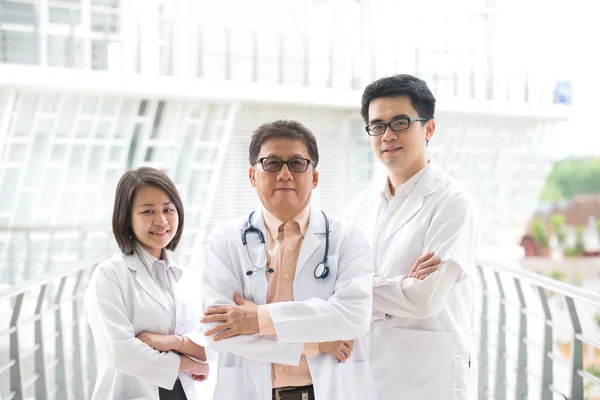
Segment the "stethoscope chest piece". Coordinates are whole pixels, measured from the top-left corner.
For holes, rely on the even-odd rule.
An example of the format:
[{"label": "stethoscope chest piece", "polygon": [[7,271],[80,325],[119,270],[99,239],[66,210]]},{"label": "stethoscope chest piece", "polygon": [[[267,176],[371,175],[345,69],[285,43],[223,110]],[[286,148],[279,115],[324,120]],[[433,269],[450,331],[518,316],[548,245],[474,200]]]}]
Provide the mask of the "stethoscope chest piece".
[{"label": "stethoscope chest piece", "polygon": [[329,274],[329,268],[324,262],[320,262],[315,268],[314,273],[314,277],[317,279],[326,279]]}]

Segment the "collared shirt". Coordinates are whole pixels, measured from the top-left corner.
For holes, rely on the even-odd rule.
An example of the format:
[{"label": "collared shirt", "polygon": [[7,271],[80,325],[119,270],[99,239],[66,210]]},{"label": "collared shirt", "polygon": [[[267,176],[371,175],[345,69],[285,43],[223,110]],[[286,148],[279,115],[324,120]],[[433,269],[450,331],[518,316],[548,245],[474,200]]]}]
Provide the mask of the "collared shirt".
[{"label": "collared shirt", "polygon": [[[290,221],[282,222],[264,208],[264,220],[268,236],[268,267],[273,268],[274,272],[266,274],[268,284],[266,299],[267,304],[277,302],[294,301],[293,285],[297,263],[302,243],[309,224],[310,206],[307,206],[300,214]],[[318,351],[318,344],[306,344],[300,362],[299,366],[272,364],[272,383],[274,388],[293,386],[303,386],[312,384],[312,380],[305,355],[314,354]],[[259,306],[258,314],[260,335],[276,335],[275,327],[266,306]]]},{"label": "collared shirt", "polygon": [[385,186],[385,187],[381,193],[381,197],[387,202],[387,215],[390,217],[396,213],[396,212],[403,204],[409,196],[412,191],[417,185],[420,179],[429,167],[429,162],[425,167],[420,170],[410,178],[403,184],[396,189],[394,194],[391,193],[391,182],[388,175]]},{"label": "collared shirt", "polygon": [[177,321],[177,310],[174,289],[175,285],[181,278],[183,273],[182,269],[175,264],[172,259],[169,258],[165,249],[162,248],[161,259],[158,259],[153,256],[142,246],[136,242],[136,253],[146,268],[151,277],[162,293],[165,294],[168,304],[168,308],[172,310],[170,323],[167,330],[166,334],[172,334],[176,333]]},{"label": "collared shirt", "polygon": [[[452,261],[447,261],[439,264],[437,270],[422,280],[401,275],[395,278],[384,278],[376,276],[374,282],[375,290],[378,296],[387,297],[389,288],[389,299],[391,304],[400,303],[405,308],[396,310],[397,316],[411,316],[417,309],[420,315],[434,315],[441,310],[452,293],[452,289],[461,273],[461,267]],[[431,164],[428,159],[427,165],[407,180],[404,184],[397,188],[394,194],[391,193],[391,183],[388,176],[384,189],[380,192],[384,203],[380,214],[377,232],[386,232],[394,214],[402,211],[402,207]],[[390,301],[400,287],[406,302]],[[374,308],[373,320],[384,319],[386,314]],[[374,253],[380,252],[381,240],[376,236],[373,245]]]}]

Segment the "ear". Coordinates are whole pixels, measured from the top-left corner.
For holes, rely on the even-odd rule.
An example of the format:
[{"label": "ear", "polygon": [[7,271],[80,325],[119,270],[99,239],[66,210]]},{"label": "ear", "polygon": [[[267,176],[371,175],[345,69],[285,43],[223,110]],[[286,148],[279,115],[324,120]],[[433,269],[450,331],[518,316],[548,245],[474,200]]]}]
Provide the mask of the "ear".
[{"label": "ear", "polygon": [[425,127],[425,140],[428,141],[432,138],[435,132],[435,122],[432,118],[431,120],[427,121]]},{"label": "ear", "polygon": [[319,176],[319,172],[317,170],[313,170],[312,188],[315,189],[318,185]]},{"label": "ear", "polygon": [[250,183],[253,187],[256,187],[255,170],[253,166],[249,167],[249,172],[248,170],[249,175],[249,179]]}]

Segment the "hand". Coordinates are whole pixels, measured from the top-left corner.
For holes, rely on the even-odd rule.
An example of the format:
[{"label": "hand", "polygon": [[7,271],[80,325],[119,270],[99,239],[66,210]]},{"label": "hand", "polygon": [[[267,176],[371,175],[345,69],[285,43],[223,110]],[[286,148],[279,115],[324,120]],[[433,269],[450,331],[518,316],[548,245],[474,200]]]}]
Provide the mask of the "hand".
[{"label": "hand", "polygon": [[434,257],[434,252],[430,252],[417,259],[410,271],[408,277],[413,278],[420,280],[424,279],[429,275],[437,270],[437,265],[439,265],[441,261],[440,258]]},{"label": "hand", "polygon": [[189,374],[194,380],[199,381],[203,381],[207,379],[209,375],[209,364],[205,363],[201,363],[193,360],[185,356],[180,356],[180,372],[184,372]]},{"label": "hand", "polygon": [[339,341],[325,342],[319,343],[319,351],[330,354],[334,356],[342,363],[346,361],[350,357],[353,347],[353,341],[352,340],[348,341]]},{"label": "hand", "polygon": [[142,332],[136,337],[140,340],[149,346],[157,350],[162,352],[166,352],[179,349],[181,347],[175,347],[177,342],[181,343],[181,337],[177,335],[166,335],[146,332]]},{"label": "hand", "polygon": [[259,332],[258,317],[258,306],[254,303],[243,298],[237,292],[233,295],[237,306],[218,306],[208,308],[204,313],[205,316],[199,321],[203,323],[224,322],[205,332],[205,336],[209,336],[218,333],[220,333],[212,338],[216,341],[239,335],[247,335]]},{"label": "hand", "polygon": [[195,363],[193,370],[190,373],[193,379],[200,382],[207,380],[209,375],[209,364],[207,363]]}]

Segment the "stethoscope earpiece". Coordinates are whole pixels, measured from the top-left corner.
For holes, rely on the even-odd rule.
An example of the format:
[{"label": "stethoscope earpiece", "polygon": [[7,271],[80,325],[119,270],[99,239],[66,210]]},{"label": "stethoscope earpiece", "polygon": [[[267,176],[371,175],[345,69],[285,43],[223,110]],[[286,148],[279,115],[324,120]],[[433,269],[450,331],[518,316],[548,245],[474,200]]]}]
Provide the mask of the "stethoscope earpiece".
[{"label": "stethoscope earpiece", "polygon": [[[267,273],[273,273],[274,269],[270,267],[268,269],[266,262],[264,267],[257,267],[251,259],[247,244],[247,233],[256,233],[259,237],[260,242],[263,246],[265,254],[265,260],[267,255],[266,243],[264,238],[264,234],[258,229],[253,226],[251,221],[255,212],[253,211],[248,218],[248,226],[242,233],[241,240],[253,269],[245,271],[247,276],[251,276],[256,272],[264,269]],[[322,211],[325,221],[326,229],[325,233],[326,243],[325,251],[322,262],[321,262],[315,267],[314,276],[317,279],[325,279],[329,274],[330,269],[327,265],[329,246],[329,222],[326,214]]]}]

